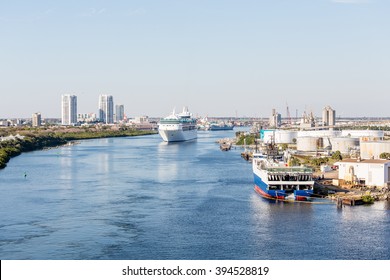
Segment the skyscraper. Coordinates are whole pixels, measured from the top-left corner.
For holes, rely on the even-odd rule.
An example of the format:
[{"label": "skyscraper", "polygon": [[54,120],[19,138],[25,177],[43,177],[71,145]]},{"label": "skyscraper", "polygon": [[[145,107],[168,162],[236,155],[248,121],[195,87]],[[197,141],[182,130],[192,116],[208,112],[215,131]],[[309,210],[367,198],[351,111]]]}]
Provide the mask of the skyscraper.
[{"label": "skyscraper", "polygon": [[99,117],[100,121],[107,124],[111,124],[114,123],[114,117],[113,119],[114,112],[113,97],[110,95],[100,95],[99,100]]},{"label": "skyscraper", "polygon": [[41,114],[39,113],[34,113],[32,116],[32,126],[35,127],[41,126]]},{"label": "skyscraper", "polygon": [[73,95],[62,95],[62,125],[69,125],[76,124],[77,122],[77,96]]},{"label": "skyscraper", "polygon": [[116,105],[115,108],[115,118],[116,122],[119,122],[124,120],[124,105]]}]

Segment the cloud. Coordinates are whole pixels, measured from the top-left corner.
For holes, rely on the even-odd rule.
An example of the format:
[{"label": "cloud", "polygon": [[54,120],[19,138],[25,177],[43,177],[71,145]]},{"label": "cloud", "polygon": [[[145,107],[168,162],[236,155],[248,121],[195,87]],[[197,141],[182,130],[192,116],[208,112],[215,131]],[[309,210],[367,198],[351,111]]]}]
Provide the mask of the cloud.
[{"label": "cloud", "polygon": [[138,8],[134,10],[129,11],[128,14],[129,16],[144,15],[146,14],[146,10],[145,9],[141,7],[142,8]]},{"label": "cloud", "polygon": [[85,17],[90,17],[97,16],[101,15],[106,12],[106,9],[104,8],[99,9],[93,8],[89,8],[91,9],[87,9],[89,10],[81,14],[80,15],[80,16]]}]

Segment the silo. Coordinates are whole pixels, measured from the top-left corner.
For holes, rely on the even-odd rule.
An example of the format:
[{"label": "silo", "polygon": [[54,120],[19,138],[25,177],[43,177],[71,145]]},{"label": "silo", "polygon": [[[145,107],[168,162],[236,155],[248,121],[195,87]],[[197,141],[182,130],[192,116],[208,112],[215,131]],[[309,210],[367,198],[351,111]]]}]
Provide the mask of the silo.
[{"label": "silo", "polygon": [[300,151],[315,151],[317,150],[318,138],[316,137],[309,137],[305,136],[307,137],[298,137],[297,140],[297,150]]},{"label": "silo", "polygon": [[339,151],[344,154],[348,154],[352,148],[353,149],[354,149],[359,146],[359,140],[358,138],[346,137],[332,137],[334,138],[330,138],[330,140],[332,147],[332,152]]}]

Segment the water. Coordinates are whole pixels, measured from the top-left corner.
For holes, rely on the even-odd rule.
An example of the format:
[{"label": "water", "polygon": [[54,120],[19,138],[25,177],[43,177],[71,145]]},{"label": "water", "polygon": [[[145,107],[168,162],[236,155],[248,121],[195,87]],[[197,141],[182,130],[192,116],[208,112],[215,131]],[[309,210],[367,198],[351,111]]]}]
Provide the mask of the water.
[{"label": "water", "polygon": [[346,207],[339,211],[334,204],[308,204],[271,202],[261,198],[253,191],[253,178],[250,165],[239,157],[241,150],[221,151],[215,141],[220,138],[233,137],[234,132],[199,132],[199,137],[196,141],[174,144],[163,143],[158,135],[91,140],[83,141],[77,145],[27,153],[12,159],[5,170],[0,170],[0,259],[238,259],[390,259],[390,203],[379,202],[372,206]]}]

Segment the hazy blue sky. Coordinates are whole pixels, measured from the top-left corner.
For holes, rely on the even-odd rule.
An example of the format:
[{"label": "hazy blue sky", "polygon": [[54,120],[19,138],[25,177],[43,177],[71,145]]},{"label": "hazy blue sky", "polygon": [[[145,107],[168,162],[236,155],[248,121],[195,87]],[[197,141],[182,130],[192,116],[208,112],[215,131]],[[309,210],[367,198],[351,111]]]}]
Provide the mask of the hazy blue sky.
[{"label": "hazy blue sky", "polygon": [[224,116],[268,116],[274,107],[285,117],[287,102],[292,116],[311,110],[319,117],[324,106],[331,105],[342,116],[390,116],[390,0],[384,0],[214,0],[177,0],[173,1],[121,0],[80,1],[0,0],[0,118],[17,117],[30,117],[33,112],[41,112],[44,117],[61,117],[61,94],[74,94],[78,96],[78,113],[97,112],[99,94],[112,94],[116,104],[124,104],[127,116],[165,116],[175,107],[179,109],[186,104],[195,115]]}]

